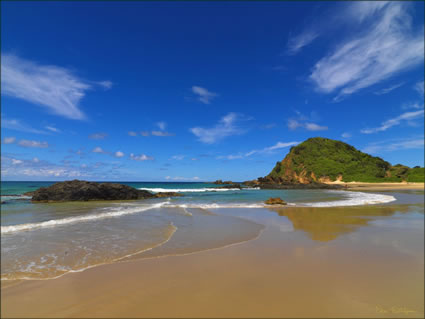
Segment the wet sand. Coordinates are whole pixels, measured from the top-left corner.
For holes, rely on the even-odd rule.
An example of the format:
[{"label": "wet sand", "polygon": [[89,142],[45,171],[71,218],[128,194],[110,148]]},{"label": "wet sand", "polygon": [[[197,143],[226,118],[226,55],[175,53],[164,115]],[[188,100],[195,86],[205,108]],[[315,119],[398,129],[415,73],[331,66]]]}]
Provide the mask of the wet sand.
[{"label": "wet sand", "polygon": [[239,216],[265,226],[260,235],[255,239],[220,248],[169,256],[162,251],[153,250],[130,261],[100,266],[78,273],[72,273],[54,280],[28,281],[2,289],[2,317],[368,317],[424,317],[424,245],[423,204],[415,205],[392,205],[334,208],[238,209],[221,209],[213,212],[225,215]]}]

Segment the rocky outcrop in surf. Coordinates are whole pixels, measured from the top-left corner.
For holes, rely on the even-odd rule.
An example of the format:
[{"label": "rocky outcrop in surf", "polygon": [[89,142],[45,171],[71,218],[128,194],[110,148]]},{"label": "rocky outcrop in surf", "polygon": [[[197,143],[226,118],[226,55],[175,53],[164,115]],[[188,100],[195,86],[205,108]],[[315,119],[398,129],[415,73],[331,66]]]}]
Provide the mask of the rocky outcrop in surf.
[{"label": "rocky outcrop in surf", "polygon": [[[56,183],[48,187],[43,187],[35,191],[32,196],[32,202],[55,202],[78,201],[90,201],[113,200],[135,200],[155,198],[160,197],[164,197],[164,192],[161,195],[153,194],[145,190],[139,190],[126,185],[115,183],[101,183],[75,180]],[[165,197],[176,196],[181,196],[180,194],[172,193],[167,193]]]},{"label": "rocky outcrop in surf", "polygon": [[272,198],[270,198],[264,202],[265,204],[270,205],[287,205],[287,203],[285,201],[278,197],[274,198],[270,197]]},{"label": "rocky outcrop in surf", "polygon": [[213,182],[213,184],[222,185],[237,184],[231,181],[229,181],[215,180],[217,181]]}]

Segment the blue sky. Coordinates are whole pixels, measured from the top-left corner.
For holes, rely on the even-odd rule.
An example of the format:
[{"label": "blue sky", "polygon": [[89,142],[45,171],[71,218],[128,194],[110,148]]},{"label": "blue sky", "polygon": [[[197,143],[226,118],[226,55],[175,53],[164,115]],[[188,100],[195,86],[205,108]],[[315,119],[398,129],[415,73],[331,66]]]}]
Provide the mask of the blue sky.
[{"label": "blue sky", "polygon": [[287,153],[292,145],[317,136],[341,140],[393,164],[424,165],[424,2],[163,2],[23,2],[1,1],[1,147],[3,180],[61,180],[75,178],[92,180],[153,181],[199,181],[220,179],[247,180],[266,175]]}]

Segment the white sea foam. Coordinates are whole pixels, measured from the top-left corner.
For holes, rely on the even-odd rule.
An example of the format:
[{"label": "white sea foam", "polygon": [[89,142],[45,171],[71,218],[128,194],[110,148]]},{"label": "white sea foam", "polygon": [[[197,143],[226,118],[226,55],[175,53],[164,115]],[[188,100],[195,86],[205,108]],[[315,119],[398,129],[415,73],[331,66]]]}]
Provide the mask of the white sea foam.
[{"label": "white sea foam", "polygon": [[198,203],[186,203],[184,204],[168,204],[163,207],[167,207],[186,208],[193,208],[210,209],[231,208],[264,208],[266,205],[262,203],[250,203],[252,204],[246,203]]},{"label": "white sea foam", "polygon": [[350,206],[356,206],[365,205],[386,203],[391,202],[396,200],[396,198],[392,196],[388,195],[370,193],[347,191],[327,191],[330,193],[338,194],[343,196],[344,198],[340,200],[332,201],[321,202],[303,203],[298,203],[299,206],[318,207],[327,207]]},{"label": "white sea foam", "polygon": [[[308,202],[286,203],[292,207],[330,207],[353,206],[388,203],[396,200],[393,196],[387,195],[369,193],[345,191],[326,191],[344,197],[339,200],[319,202]],[[279,207],[283,207],[279,205],[267,205],[262,202],[256,202],[252,203],[194,203],[174,204],[174,203],[165,205],[165,207],[194,208],[210,209],[231,208],[252,208]]]},{"label": "white sea foam", "polygon": [[[145,190],[156,193],[163,192],[218,192],[235,191],[239,191],[242,189],[236,188],[215,188],[211,187],[213,188],[207,188],[187,189],[175,189],[155,188],[137,188],[140,190]],[[243,190],[251,190],[258,189],[260,188],[243,188]]]},{"label": "white sea foam", "polygon": [[[95,214],[52,220],[36,223],[21,224],[1,227],[1,235],[38,228],[56,227],[57,226],[81,222],[86,222],[100,219],[116,217],[137,213],[151,209],[163,207],[193,208],[210,209],[233,208],[256,208],[273,207],[270,205],[266,205],[262,202],[246,203],[172,203],[166,201],[150,205],[142,206],[132,206],[126,207],[108,208],[110,211]],[[342,195],[343,199],[334,201],[316,202],[308,202],[288,203],[288,206],[297,207],[295,206],[308,207],[330,207],[353,206],[387,203],[397,200],[393,196],[380,194],[346,191],[327,191],[335,194]],[[226,191],[230,189],[219,189],[222,191]],[[168,189],[165,191],[177,191]],[[183,191],[183,189],[178,190]]]},{"label": "white sea foam", "polygon": [[29,230],[40,228],[54,227],[64,225],[82,222],[87,222],[102,219],[108,218],[119,217],[125,215],[133,214],[152,209],[159,208],[165,205],[170,202],[167,201],[150,205],[122,208],[123,207],[112,208],[108,208],[109,211],[105,212],[81,216],[65,218],[61,219],[50,220],[42,222],[36,223],[31,223],[15,225],[1,227],[1,235],[6,234]]}]

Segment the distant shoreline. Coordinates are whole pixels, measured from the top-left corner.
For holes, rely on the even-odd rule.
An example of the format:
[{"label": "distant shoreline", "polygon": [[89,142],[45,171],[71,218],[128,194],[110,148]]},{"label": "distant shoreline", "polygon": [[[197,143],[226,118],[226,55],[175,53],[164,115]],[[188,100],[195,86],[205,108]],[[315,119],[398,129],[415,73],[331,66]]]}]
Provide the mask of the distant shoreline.
[{"label": "distant shoreline", "polygon": [[340,185],[352,190],[372,190],[376,191],[385,190],[424,190],[425,186],[425,183],[407,182],[402,182],[396,183],[398,182],[377,183],[357,182],[345,182],[335,181],[333,182],[327,182],[324,184],[333,185]]}]

